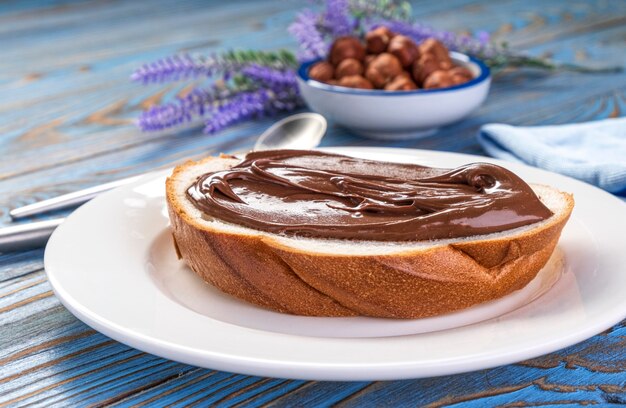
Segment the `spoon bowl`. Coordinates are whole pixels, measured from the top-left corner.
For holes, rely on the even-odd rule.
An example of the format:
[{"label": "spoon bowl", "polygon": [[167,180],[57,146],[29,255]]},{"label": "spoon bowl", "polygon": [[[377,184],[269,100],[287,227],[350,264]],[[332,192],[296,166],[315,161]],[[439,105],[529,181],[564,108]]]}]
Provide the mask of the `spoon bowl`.
[{"label": "spoon bowl", "polygon": [[327,121],[322,115],[310,112],[292,115],[277,122],[265,131],[257,140],[254,146],[254,150],[287,149],[311,149],[318,146],[327,129]]}]

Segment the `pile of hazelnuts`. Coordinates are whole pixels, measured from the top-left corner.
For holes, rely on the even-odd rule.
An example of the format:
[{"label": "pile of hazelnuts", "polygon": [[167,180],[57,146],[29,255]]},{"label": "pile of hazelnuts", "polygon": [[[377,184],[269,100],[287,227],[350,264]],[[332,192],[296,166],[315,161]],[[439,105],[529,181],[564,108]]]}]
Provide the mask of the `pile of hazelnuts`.
[{"label": "pile of hazelnuts", "polygon": [[454,65],[445,46],[435,38],[429,38],[418,45],[408,37],[391,32],[387,27],[381,26],[365,34],[365,45],[356,37],[347,36],[336,39],[332,45],[328,60],[316,63],[309,69],[309,77],[315,80],[333,85],[365,89],[380,89],[390,91],[407,91],[405,90],[444,88],[464,83],[472,79],[473,75],[467,68]]}]

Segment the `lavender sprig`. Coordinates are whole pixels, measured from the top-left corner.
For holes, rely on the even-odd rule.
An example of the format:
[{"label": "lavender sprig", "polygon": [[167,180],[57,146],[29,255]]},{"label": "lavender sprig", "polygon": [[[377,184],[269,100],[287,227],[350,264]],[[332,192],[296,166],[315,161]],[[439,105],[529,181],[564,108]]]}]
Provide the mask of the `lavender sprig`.
[{"label": "lavender sprig", "polygon": [[325,10],[321,16],[321,19],[318,23],[318,27],[320,27],[324,33],[334,38],[353,34],[355,27],[355,18],[350,14],[349,0],[335,0],[333,1],[328,1]]},{"label": "lavender sprig", "polygon": [[267,115],[274,114],[282,110],[292,110],[296,105],[289,104],[282,101],[280,95],[269,89],[263,88],[254,91],[244,92],[238,94],[225,103],[219,105],[209,111],[209,116],[205,123],[205,133],[214,133],[232,125],[248,119],[262,117]]},{"label": "lavender sprig", "polygon": [[342,36],[353,35],[358,27],[358,19],[353,16],[351,12],[351,5],[349,0],[328,0],[324,12],[315,12],[309,9],[306,9],[296,15],[294,22],[288,27],[288,32],[293,35],[299,44],[298,58],[302,61],[326,57],[333,39]]},{"label": "lavender sprig", "polygon": [[296,68],[298,63],[292,51],[284,50],[272,51],[240,50],[233,50],[222,53],[220,57],[225,65],[232,69],[240,69],[246,66],[253,64],[265,66],[277,69]]},{"label": "lavender sprig", "polygon": [[162,105],[155,106],[143,112],[138,119],[138,126],[144,131],[156,131],[192,123],[197,120],[206,120],[206,132],[213,133],[229,125],[244,119],[260,115],[271,115],[279,112],[292,110],[302,104],[297,88],[295,71],[291,69],[281,69],[255,64],[249,64],[233,75],[228,82],[219,81],[211,83],[207,88],[194,88],[187,96],[177,98],[173,101]]},{"label": "lavender sprig", "polygon": [[297,61],[291,52],[284,50],[280,50],[276,52],[250,51],[239,51],[229,51],[209,56],[183,54],[165,58],[149,64],[145,64],[134,72],[131,76],[132,81],[147,83],[159,83],[196,78],[201,76],[210,77],[220,74],[228,77],[249,65],[257,65],[283,69],[297,66]]},{"label": "lavender sprig", "polygon": [[221,130],[226,127],[244,120],[256,117],[263,115],[265,109],[265,105],[270,96],[268,90],[262,89],[257,91],[247,92],[243,92],[237,95],[225,103],[221,104],[209,111],[210,116],[205,122],[205,133],[214,133]]},{"label": "lavender sprig", "polygon": [[179,126],[191,122],[196,118],[202,118],[211,107],[215,104],[227,100],[235,94],[236,90],[230,89],[223,86],[213,84],[208,88],[194,88],[190,93],[183,97],[178,97],[175,101],[161,105],[154,106],[145,111],[139,116],[138,125],[143,131],[154,131]]},{"label": "lavender sprig", "polygon": [[204,132],[210,134],[215,133],[227,127],[248,119],[274,115],[283,111],[290,111],[301,106],[302,102],[297,89],[291,86],[274,85],[272,88],[261,88],[251,91],[246,91],[235,95],[230,99],[224,103],[215,106],[207,112],[208,117],[205,122],[205,127]]},{"label": "lavender sprig", "polygon": [[138,119],[138,125],[142,131],[155,131],[177,126],[191,121],[193,116],[192,111],[186,109],[178,103],[168,103],[166,104],[152,107],[141,113]]},{"label": "lavender sprig", "polygon": [[253,64],[243,69],[240,73],[250,80],[267,86],[273,88],[286,87],[284,88],[297,87],[297,83],[295,71],[290,69],[284,70],[280,70],[262,66],[261,65]]},{"label": "lavender sprig", "polygon": [[288,32],[293,35],[299,44],[299,49],[298,56],[300,60],[308,60],[325,57],[328,51],[329,43],[324,38],[323,34],[319,31],[318,26],[320,19],[320,14],[316,13],[311,10],[305,10],[297,14],[294,21],[288,28]]},{"label": "lavender sprig", "polygon": [[283,111],[290,111],[302,107],[304,103],[300,96],[298,88],[288,87],[281,89],[276,89],[274,92],[274,98],[270,100],[269,106],[267,107],[269,115],[277,114]]},{"label": "lavender sprig", "polygon": [[206,75],[210,72],[210,67],[205,58],[200,56],[195,57],[190,55],[185,54],[183,55],[176,55],[155,61],[149,64],[145,64],[134,72],[131,76],[131,80],[146,84],[151,83],[162,83],[168,81],[173,81],[197,77],[203,74]]}]

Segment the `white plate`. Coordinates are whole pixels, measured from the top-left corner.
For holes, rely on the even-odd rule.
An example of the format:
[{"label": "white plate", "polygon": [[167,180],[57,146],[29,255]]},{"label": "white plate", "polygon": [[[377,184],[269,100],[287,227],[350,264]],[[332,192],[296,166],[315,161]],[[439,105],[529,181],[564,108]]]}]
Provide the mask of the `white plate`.
[{"label": "white plate", "polygon": [[55,231],[46,248],[45,267],[54,291],[66,307],[87,324],[120,342],[163,357],[203,367],[263,376],[326,380],[388,380],[451,374],[502,365],[545,354],[581,341],[610,327],[626,317],[626,252],[623,247],[622,232],[626,230],[626,206],[617,198],[594,187],[566,177],[530,167],[475,156],[419,150],[357,147],[330,149],[339,152],[372,159],[412,162],[441,167],[452,167],[475,161],[495,162],[511,169],[528,181],[549,184],[575,195],[576,205],[572,218],[564,230],[555,257],[530,286],[504,299],[447,316],[409,321],[360,318],[327,319],[280,315],[233,299],[204,284],[181,263],[175,260],[168,236],[163,183],[166,172],[150,176],[101,196],[78,209]]}]

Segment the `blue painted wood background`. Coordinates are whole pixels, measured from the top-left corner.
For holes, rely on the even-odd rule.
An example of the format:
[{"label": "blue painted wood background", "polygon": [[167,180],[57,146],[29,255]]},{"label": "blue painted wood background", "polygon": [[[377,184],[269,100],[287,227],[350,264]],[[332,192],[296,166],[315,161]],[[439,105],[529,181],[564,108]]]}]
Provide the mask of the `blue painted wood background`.
[{"label": "blue painted wood background", "polygon": [[[210,2],[196,0],[135,2],[96,0],[87,2],[49,0],[41,1],[7,1],[0,4],[0,226],[9,223],[8,209],[33,201],[180,162],[185,158],[249,148],[255,137],[271,123],[271,119],[243,124],[214,136],[205,136],[196,131],[142,134],[131,123],[139,110],[179,93],[183,86],[173,85],[163,89],[130,84],[127,77],[140,63],[182,51],[203,52],[227,48],[270,49],[295,46],[284,31],[297,9],[310,3],[291,1],[244,1]],[[626,327],[624,323],[568,349],[513,365],[454,376],[407,381],[338,383],[252,377],[197,368],[158,358],[110,340],[74,318],[53,295],[42,268],[42,250],[0,255],[0,406],[208,405],[227,406],[459,406],[560,406],[570,404],[599,404],[603,406],[626,403]],[[414,14],[437,28],[465,31],[484,30],[515,48],[565,61],[597,65],[626,64],[626,1],[555,1],[505,0],[496,2],[453,0],[414,3]],[[474,139],[480,124],[496,121],[522,125],[566,123],[621,116],[626,112],[626,74],[599,75],[510,70],[498,74],[486,104],[468,119],[421,141],[390,143],[386,145],[484,154]],[[324,145],[381,145],[332,126]]]}]

